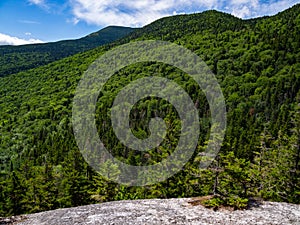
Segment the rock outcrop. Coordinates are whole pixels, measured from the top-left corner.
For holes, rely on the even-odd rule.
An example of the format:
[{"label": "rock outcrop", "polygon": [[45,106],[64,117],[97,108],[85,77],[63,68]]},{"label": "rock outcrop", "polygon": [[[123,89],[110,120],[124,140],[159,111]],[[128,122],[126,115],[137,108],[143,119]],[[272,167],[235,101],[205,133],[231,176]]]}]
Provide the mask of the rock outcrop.
[{"label": "rock outcrop", "polygon": [[80,225],[107,224],[122,225],[131,224],[174,224],[225,225],[300,225],[300,205],[296,205],[284,203],[266,202],[261,202],[261,204],[253,205],[249,209],[232,211],[226,209],[215,211],[206,208],[200,205],[189,204],[194,199],[188,198],[180,199],[161,199],[126,201],[118,201],[72,208],[61,209],[33,214],[14,217],[0,220],[0,224],[33,225]]}]

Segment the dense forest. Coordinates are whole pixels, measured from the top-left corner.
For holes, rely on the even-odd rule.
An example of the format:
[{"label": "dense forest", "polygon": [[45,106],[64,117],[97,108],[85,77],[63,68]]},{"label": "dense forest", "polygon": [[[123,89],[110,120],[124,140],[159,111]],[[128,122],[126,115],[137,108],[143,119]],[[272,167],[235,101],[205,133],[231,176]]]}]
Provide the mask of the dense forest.
[{"label": "dense forest", "polygon": [[[0,186],[0,215],[5,216],[35,212],[107,201],[143,198],[165,198],[213,195],[219,196],[205,203],[213,207],[223,204],[239,208],[245,207],[250,198],[257,197],[267,200],[300,204],[300,4],[274,16],[247,20],[242,20],[227,14],[215,11],[208,11],[198,14],[174,16],[162,19],[135,31],[122,39],[33,69],[23,71],[0,78],[0,159],[1,163]],[[85,162],[76,144],[72,124],[72,109],[74,93],[80,79],[91,63],[108,50],[124,43],[133,42],[139,40],[165,40],[184,46],[202,58],[217,77],[225,97],[227,112],[227,127],[224,141],[218,155],[208,169],[198,169],[203,150],[208,144],[209,131],[211,126],[210,110],[205,96],[195,81],[182,71],[169,65],[153,62],[145,62],[127,66],[112,76],[106,84],[98,99],[95,116],[99,135],[113,155],[124,162],[133,165],[152,165],[169,156],[177,145],[180,134],[180,118],[172,105],[163,99],[152,97],[141,100],[135,105],[130,114],[132,131],[138,137],[142,139],[150,135],[148,125],[150,118],[157,116],[163,118],[167,126],[167,136],[160,146],[145,152],[136,151],[126,147],[117,139],[111,126],[110,111],[114,98],[121,89],[134,80],[153,74],[174,80],[187,92],[197,107],[200,119],[199,124],[202,131],[194,155],[181,171],[165,181],[152,185],[141,187],[120,185],[102,177]],[[120,176],[120,169],[107,160],[105,165],[111,176]],[[23,62],[24,69],[27,62]]]},{"label": "dense forest", "polygon": [[33,44],[18,46],[11,46],[7,45],[3,46],[0,46],[0,77],[15,73],[38,67],[78,53],[86,51],[117,40],[129,34],[137,29],[132,28],[113,26],[109,26],[99,31],[82,38],[74,40],[68,40],[48,43],[38,44]]}]

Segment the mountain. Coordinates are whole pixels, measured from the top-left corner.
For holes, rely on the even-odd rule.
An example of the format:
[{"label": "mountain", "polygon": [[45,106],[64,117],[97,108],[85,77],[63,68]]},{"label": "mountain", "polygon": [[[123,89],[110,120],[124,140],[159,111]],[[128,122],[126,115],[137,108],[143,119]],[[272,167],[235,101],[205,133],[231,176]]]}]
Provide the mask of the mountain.
[{"label": "mountain", "polygon": [[[259,197],[266,200],[290,202],[299,204],[300,193],[300,36],[300,4],[274,16],[247,20],[242,20],[221,12],[209,11],[198,14],[175,16],[161,19],[134,32],[108,45],[102,46],[32,69],[0,78],[0,157],[1,163],[0,194],[0,214],[4,216],[30,213],[107,201],[143,198],[174,198],[213,195],[218,196],[205,203],[210,207],[227,206],[237,208],[246,208],[250,197]],[[222,89],[225,99],[227,114],[227,128],[220,152],[209,168],[205,170],[199,168],[199,163],[206,157],[201,153],[209,143],[209,131],[211,127],[210,108],[207,99],[195,81],[182,71],[169,65],[156,62],[143,62],[127,66],[116,73],[108,80],[98,98],[95,113],[95,118],[99,136],[112,155],[125,163],[137,166],[154,165],[171,155],[178,143],[181,132],[181,121],[176,109],[168,102],[160,98],[148,97],[138,102],[130,112],[130,125],[135,136],[141,139],[151,136],[148,124],[152,117],[162,117],[167,125],[166,138],[159,147],[143,152],[136,151],[127,147],[117,138],[111,125],[110,109],[118,92],[129,83],[143,77],[153,75],[173,80],[187,92],[198,111],[199,116],[200,136],[194,155],[181,171],[163,182],[142,187],[120,185],[101,176],[85,162],[77,146],[73,131],[72,110],[75,90],[83,74],[96,59],[108,51],[125,43],[148,39],[153,40],[167,40],[187,48],[201,57],[214,73]],[[104,171],[117,178],[125,172],[109,160],[104,163]],[[144,178],[140,170],[131,177]],[[88,144],[95,140],[86,139]],[[188,60],[185,64],[193,64]]]},{"label": "mountain", "polygon": [[113,26],[109,26],[97,32],[91,34],[85,37],[75,40],[67,40],[49,43],[41,44],[32,44],[20,46],[0,46],[0,77],[15,73],[29,69],[35,68],[66,57],[95,48],[102,45],[107,44],[123,37],[127,35],[131,32],[135,30],[134,28]]}]

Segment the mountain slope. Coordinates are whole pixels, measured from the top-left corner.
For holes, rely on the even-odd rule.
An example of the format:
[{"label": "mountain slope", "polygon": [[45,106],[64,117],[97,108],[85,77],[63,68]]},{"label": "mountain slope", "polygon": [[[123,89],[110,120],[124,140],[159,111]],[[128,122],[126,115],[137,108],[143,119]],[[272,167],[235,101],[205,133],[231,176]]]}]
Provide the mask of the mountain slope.
[{"label": "mountain slope", "polygon": [[103,29],[97,32],[91,34],[85,37],[75,40],[68,40],[56,42],[41,44],[34,44],[19,46],[0,46],[0,77],[6,75],[15,73],[47,64],[65,57],[73,55],[77,53],[86,51],[99,46],[110,43],[127,35],[136,29],[125,27],[110,26]]},{"label": "mountain slope", "polygon": [[[260,18],[253,20],[241,20],[226,14],[210,11],[199,14],[165,18],[151,24],[112,44],[68,57],[41,67],[0,78],[0,150],[1,156],[0,215],[7,215],[29,213],[106,201],[142,198],[164,198],[206,195],[218,193],[222,198],[208,204],[214,205],[223,204],[241,208],[245,205],[249,197],[258,196],[269,200],[299,203],[300,183],[299,173],[300,137],[300,50],[299,45],[300,23],[300,4],[276,16]],[[208,170],[200,170],[201,152],[207,144],[210,125],[210,111],[205,97],[195,82],[185,74],[170,66],[152,62],[128,66],[117,73],[106,84],[103,92],[99,96],[96,112],[96,118],[99,135],[112,154],[127,163],[134,165],[152,165],[171,155],[180,135],[180,119],[172,106],[161,99],[150,98],[138,103],[132,111],[132,129],[137,137],[142,138],[149,136],[148,121],[153,116],[162,116],[168,124],[168,139],[157,148],[141,153],[127,148],[117,139],[111,126],[110,109],[117,92],[132,81],[147,75],[153,74],[175,80],[189,95],[199,110],[201,133],[195,155],[181,171],[166,181],[151,186],[141,187],[129,187],[113,183],[102,177],[84,162],[75,141],[72,124],[72,103],[76,87],[82,75],[90,64],[110,48],[126,42],[147,39],[169,40],[190,49],[201,57],[214,72],[222,88],[226,101],[228,124],[225,138],[219,155]],[[121,170],[108,162],[106,166],[112,174],[119,177]]]}]

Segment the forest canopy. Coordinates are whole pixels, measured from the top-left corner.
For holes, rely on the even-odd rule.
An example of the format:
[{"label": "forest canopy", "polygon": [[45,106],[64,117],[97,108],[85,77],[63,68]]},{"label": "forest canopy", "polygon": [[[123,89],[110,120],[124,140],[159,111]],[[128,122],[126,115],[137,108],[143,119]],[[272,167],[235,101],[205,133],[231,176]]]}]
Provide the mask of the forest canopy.
[{"label": "forest canopy", "polygon": [[[221,12],[209,11],[197,14],[175,16],[164,18],[131,33],[120,40],[37,67],[22,60],[20,72],[0,78],[0,205],[0,216],[7,216],[115,200],[146,198],[164,198],[202,196],[214,194],[222,197],[206,204],[213,206],[221,203],[240,208],[245,207],[249,198],[258,197],[267,200],[300,203],[300,9],[299,4],[274,16],[247,20],[242,20]],[[152,165],[169,156],[177,145],[181,124],[176,109],[163,99],[151,97],[139,101],[131,111],[131,126],[136,137],[144,138],[149,136],[148,120],[158,115],[164,119],[168,128],[167,139],[158,147],[145,152],[136,151],[126,147],[117,139],[111,126],[110,109],[114,98],[123,87],[134,80],[154,74],[174,80],[187,92],[197,107],[200,119],[199,124],[202,131],[193,157],[180,172],[165,181],[150,186],[134,187],[117,184],[101,176],[85,162],[78,148],[74,137],[72,123],[72,107],[75,90],[80,79],[91,63],[107,51],[119,45],[140,40],[164,40],[186,47],[203,59],[215,75],[222,89],[225,98],[227,111],[227,127],[224,141],[219,154],[208,169],[199,170],[199,163],[202,159],[201,153],[208,144],[209,130],[211,126],[209,106],[204,94],[194,81],[181,71],[169,65],[152,62],[140,63],[128,66],[119,71],[111,77],[98,97],[95,117],[99,135],[114,156],[126,163],[133,165]],[[121,170],[109,161],[104,165],[112,176],[119,176]],[[13,51],[9,54],[23,58],[22,53]],[[1,71],[8,71],[5,62],[0,67]],[[34,53],[34,57],[40,57],[38,53]]]}]

